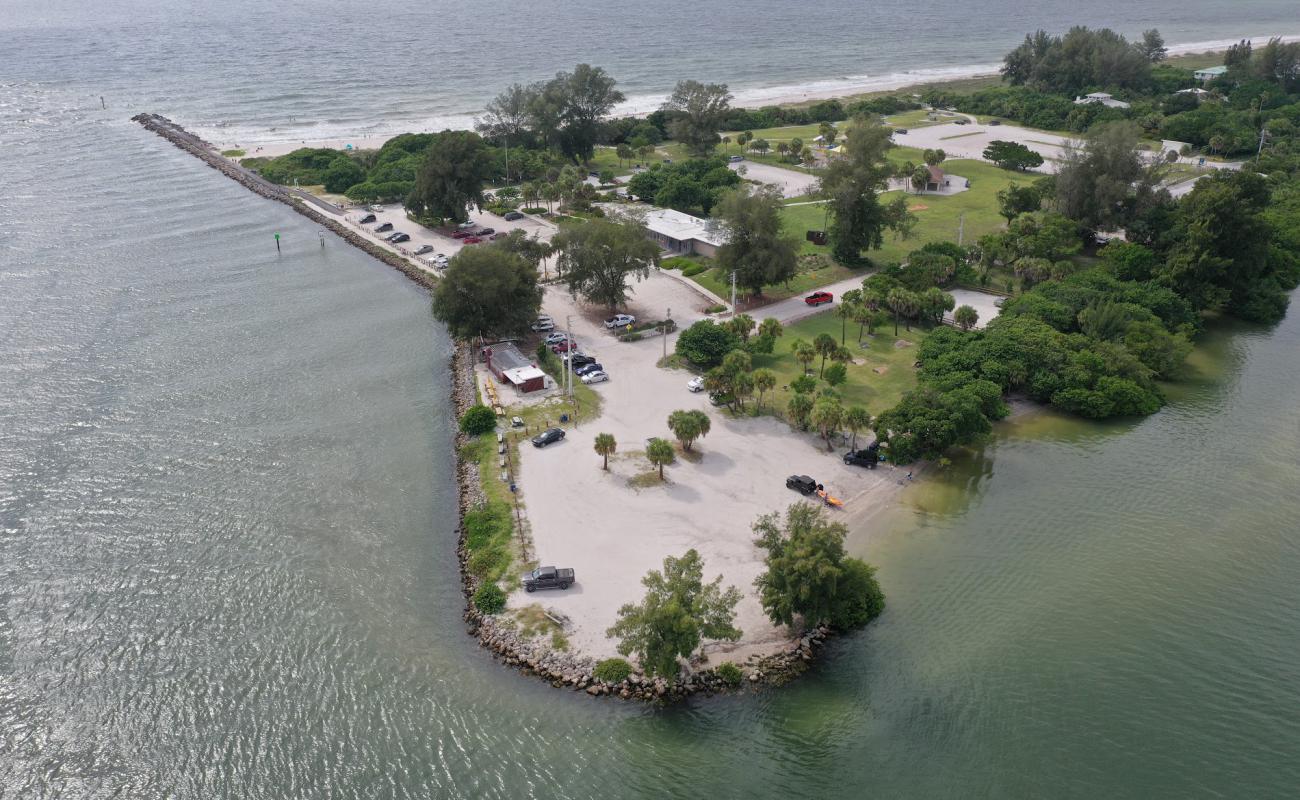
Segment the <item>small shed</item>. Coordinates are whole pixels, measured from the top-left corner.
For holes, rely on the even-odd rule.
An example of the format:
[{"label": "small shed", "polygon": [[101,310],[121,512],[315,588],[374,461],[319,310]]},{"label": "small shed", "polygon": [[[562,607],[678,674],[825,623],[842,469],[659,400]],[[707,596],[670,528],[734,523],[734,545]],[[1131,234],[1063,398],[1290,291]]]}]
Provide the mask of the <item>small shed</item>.
[{"label": "small shed", "polygon": [[927,166],[929,177],[926,186],[926,191],[938,191],[947,184],[947,178],[944,170],[937,166]]},{"label": "small shed", "polygon": [[1228,71],[1228,67],[1221,65],[1195,70],[1193,74],[1195,79],[1203,83],[1210,81],[1223,75]]},{"label": "small shed", "polygon": [[521,353],[512,342],[499,342],[482,348],[481,357],[491,373],[503,384],[512,385],[518,392],[525,393],[546,389],[546,374]]},{"label": "small shed", "polygon": [[505,370],[503,374],[503,381],[510,384],[520,393],[529,393],[546,389],[546,375],[541,369],[531,366],[521,367]]}]

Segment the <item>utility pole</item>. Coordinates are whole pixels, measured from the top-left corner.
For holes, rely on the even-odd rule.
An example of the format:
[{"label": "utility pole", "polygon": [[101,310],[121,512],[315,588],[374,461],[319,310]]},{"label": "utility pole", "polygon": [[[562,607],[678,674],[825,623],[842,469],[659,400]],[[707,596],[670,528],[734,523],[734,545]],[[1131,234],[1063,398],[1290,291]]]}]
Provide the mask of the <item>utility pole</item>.
[{"label": "utility pole", "polygon": [[666,358],[666,344],[667,336],[669,332],[668,325],[671,318],[671,309],[670,306],[667,310],[667,315],[662,326],[663,331],[662,335],[663,343],[663,357]]},{"label": "utility pole", "polygon": [[574,350],[574,342],[571,330],[571,315],[566,315],[566,331],[568,347],[566,351],[567,357],[565,366],[566,386],[567,396],[572,399],[573,395],[572,372],[572,358]]},{"label": "utility pole", "polygon": [[959,218],[958,245],[962,247],[964,236],[964,211]]},{"label": "utility pole", "polygon": [[1256,165],[1258,165],[1264,144],[1267,137],[1267,131],[1265,127],[1261,126],[1259,143],[1256,158]]},{"label": "utility pole", "polygon": [[734,269],[731,273],[731,301],[732,313],[733,317],[737,313],[736,282],[736,277],[737,273]]}]

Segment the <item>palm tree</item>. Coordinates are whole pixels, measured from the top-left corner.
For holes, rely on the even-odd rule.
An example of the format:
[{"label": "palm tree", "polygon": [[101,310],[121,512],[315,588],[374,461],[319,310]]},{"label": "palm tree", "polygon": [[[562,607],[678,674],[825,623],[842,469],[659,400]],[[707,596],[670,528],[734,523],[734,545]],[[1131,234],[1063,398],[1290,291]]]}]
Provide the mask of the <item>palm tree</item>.
[{"label": "palm tree", "polygon": [[616,451],[616,441],[614,436],[609,433],[600,433],[595,437],[594,444],[594,450],[604,458],[602,469],[608,471],[608,457]]},{"label": "palm tree", "polygon": [[800,159],[803,165],[808,168],[811,168],[816,165],[816,156],[813,150],[808,147],[804,147],[800,155]]},{"label": "palm tree", "polygon": [[836,351],[839,346],[829,334],[822,333],[815,338],[812,346],[817,354],[821,356],[821,362],[819,370],[819,377],[821,377],[824,373],[826,359]]},{"label": "palm tree", "polygon": [[895,320],[895,336],[898,335],[899,316],[907,316],[909,320],[907,328],[910,332],[910,316],[915,313],[917,305],[916,295],[908,290],[901,287],[897,287],[891,290],[887,298],[887,304],[894,313]]},{"label": "palm tree", "polygon": [[778,154],[783,160],[789,151],[789,145],[784,142],[780,142],[776,145],[775,149]]},{"label": "palm tree", "polygon": [[753,376],[754,386],[758,393],[758,407],[761,411],[763,397],[766,392],[772,390],[776,384],[776,375],[771,369],[761,368],[754,371]]},{"label": "palm tree", "polygon": [[676,457],[671,443],[661,438],[653,438],[647,443],[646,456],[649,461],[658,468],[660,480],[664,480],[664,466],[674,462]]},{"label": "palm tree", "polygon": [[803,374],[807,374],[811,361],[816,357],[817,353],[813,346],[800,339],[792,343],[791,350],[796,360],[802,364],[803,368]]},{"label": "palm tree", "polygon": [[855,405],[848,408],[844,413],[843,424],[850,430],[852,437],[852,442],[851,449],[856,450],[856,436],[859,430],[866,429],[870,424],[871,418],[869,413],[865,407]]},{"label": "palm tree", "polygon": [[537,183],[531,181],[524,184],[521,188],[521,194],[526,205],[530,207],[536,207],[540,192]]},{"label": "palm tree", "polygon": [[765,154],[770,148],[770,146],[766,139],[762,139],[760,138],[753,142],[751,149],[755,150],[761,155]]},{"label": "palm tree", "polygon": [[821,434],[826,442],[828,451],[833,449],[830,437],[837,430],[843,419],[843,408],[838,398],[832,395],[823,395],[815,403],[811,412],[811,421]]},{"label": "palm tree", "polygon": [[843,300],[835,310],[836,315],[841,318],[842,324],[841,346],[844,344],[846,337],[846,327],[849,320],[855,318],[859,307],[856,303],[846,302]]},{"label": "palm tree", "polygon": [[760,336],[769,336],[774,339],[778,338],[783,335],[783,327],[780,321],[775,318],[768,317],[764,319],[758,326],[758,331]]},{"label": "palm tree", "polygon": [[969,331],[978,321],[978,312],[971,306],[967,305],[963,305],[954,310],[954,320],[963,331]]},{"label": "palm tree", "polygon": [[729,152],[729,146],[733,139],[728,135],[721,136],[721,142],[724,146],[724,154]]},{"label": "palm tree", "polygon": [[683,447],[684,451],[691,451],[693,442],[697,439],[706,435],[709,431],[711,423],[707,414],[698,410],[677,410],[670,414],[667,421],[668,426]]},{"label": "palm tree", "polygon": [[788,403],[787,410],[792,422],[796,424],[803,430],[807,430],[808,417],[813,407],[813,400],[809,395],[796,393],[790,399]]},{"label": "palm tree", "polygon": [[864,328],[874,320],[875,312],[864,302],[854,307],[854,312],[853,321],[860,325],[858,342],[861,343],[863,336]]},{"label": "palm tree", "polygon": [[910,177],[910,182],[912,186],[918,194],[922,193],[930,181],[930,175],[929,168],[924,165],[916,167]]},{"label": "palm tree", "polygon": [[623,166],[624,161],[631,161],[635,154],[634,149],[627,143],[620,143],[616,149],[616,154],[619,160],[620,168]]}]

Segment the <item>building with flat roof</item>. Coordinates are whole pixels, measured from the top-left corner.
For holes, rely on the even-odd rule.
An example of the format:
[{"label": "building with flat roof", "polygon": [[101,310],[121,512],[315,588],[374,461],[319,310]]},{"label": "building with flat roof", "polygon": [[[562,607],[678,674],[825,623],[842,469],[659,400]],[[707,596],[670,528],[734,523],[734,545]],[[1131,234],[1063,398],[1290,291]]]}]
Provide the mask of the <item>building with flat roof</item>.
[{"label": "building with flat roof", "polygon": [[1129,108],[1130,104],[1126,102],[1114,99],[1113,95],[1103,92],[1095,92],[1081,97],[1077,97],[1074,102],[1076,105],[1095,104],[1099,104],[1113,108]]},{"label": "building with flat roof", "polygon": [[[715,222],[671,209],[661,208],[651,208],[644,216],[643,222],[650,238],[666,251],[676,255],[699,255],[709,257],[716,256],[717,248],[726,242],[725,236]],[[610,206],[617,212],[622,211],[616,206]]]},{"label": "building with flat roof", "polygon": [[1193,74],[1195,79],[1204,83],[1224,75],[1228,71],[1228,67],[1222,65],[1195,70]]},{"label": "building with flat roof", "polygon": [[481,348],[480,354],[489,371],[504,385],[512,385],[518,392],[525,393],[546,389],[546,374],[535,365],[510,342],[498,342]]}]

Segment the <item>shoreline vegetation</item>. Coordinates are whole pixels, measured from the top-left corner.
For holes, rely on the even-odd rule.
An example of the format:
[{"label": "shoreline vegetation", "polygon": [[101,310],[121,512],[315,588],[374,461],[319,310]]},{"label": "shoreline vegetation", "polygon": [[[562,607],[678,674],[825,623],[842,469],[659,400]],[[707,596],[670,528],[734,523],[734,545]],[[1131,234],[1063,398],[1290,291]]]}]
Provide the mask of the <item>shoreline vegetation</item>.
[{"label": "shoreline vegetation", "polygon": [[[573,549],[573,504],[557,516],[556,492],[659,492],[663,500],[626,500],[649,525],[655,505],[681,501],[664,469],[688,470],[710,456],[691,447],[698,438],[740,447],[737,427],[829,452],[874,433],[869,463],[887,457],[890,475],[859,495],[888,499],[895,465],[946,465],[949,452],[978,443],[1025,398],[1086,419],[1145,416],[1164,406],[1161,383],[1178,380],[1205,320],[1222,315],[1268,323],[1282,318],[1300,273],[1300,44],[1241,42],[1224,52],[1171,58],[1154,29],[1134,43],[1108,30],[1073,29],[1064,35],[1032,34],[1006,57],[1000,77],[933,84],[911,97],[895,91],[761,109],[731,108],[727,86],[682,80],[661,109],[643,117],[610,117],[623,97],[605,70],[584,64],[543,84],[510,87],[490,103],[478,130],[398,135],[371,152],[308,149],[228,157],[163,118],[143,114],[134,119],[263,196],[287,203],[431,290],[434,312],[458,341],[453,361],[461,526],[458,550],[470,632],[507,664],[585,693],[655,701],[783,682],[803,670],[827,637],[868,625],[885,607],[872,567],[843,553],[846,526],[809,504],[732,509],[724,536],[741,550],[745,592],[736,586],[737,551],[701,553],[660,532],[632,531],[658,550],[664,567],[633,575],[610,563],[607,576],[585,564],[587,600],[545,609],[516,588],[537,554]],[[659,361],[637,345],[660,321],[616,337],[604,363],[639,371],[650,395],[674,391],[665,367],[692,370],[717,411],[664,411],[671,434],[625,454],[653,403],[610,408],[619,388],[579,386],[572,406],[484,405],[470,342],[535,341],[539,311],[584,317],[578,333],[585,341],[606,333],[598,318],[632,309],[630,291],[649,282],[712,299],[671,336],[674,355]],[[342,224],[343,210],[297,188],[303,183],[362,202],[401,201],[406,219],[439,232],[522,210],[547,230],[453,250],[449,265],[429,270]],[[647,461],[619,490],[585,479],[540,484],[517,434],[496,422],[521,413],[526,431],[568,408],[576,427],[580,400],[585,422],[611,426],[593,441],[604,462]],[[726,236],[708,250],[659,260],[634,197],[706,219]],[[545,342],[536,362],[555,379],[565,372]],[[756,538],[739,539],[734,515],[750,512]],[[716,305],[730,279],[747,305]],[[535,532],[521,498],[532,495],[541,523]],[[708,655],[744,652],[749,661],[715,663]],[[647,593],[636,603],[626,588],[639,578]],[[1202,78],[1190,72],[1217,62],[1224,67]],[[732,146],[754,167],[737,172]],[[713,581],[708,558],[728,565]],[[825,506],[843,505],[818,483]]]}]

